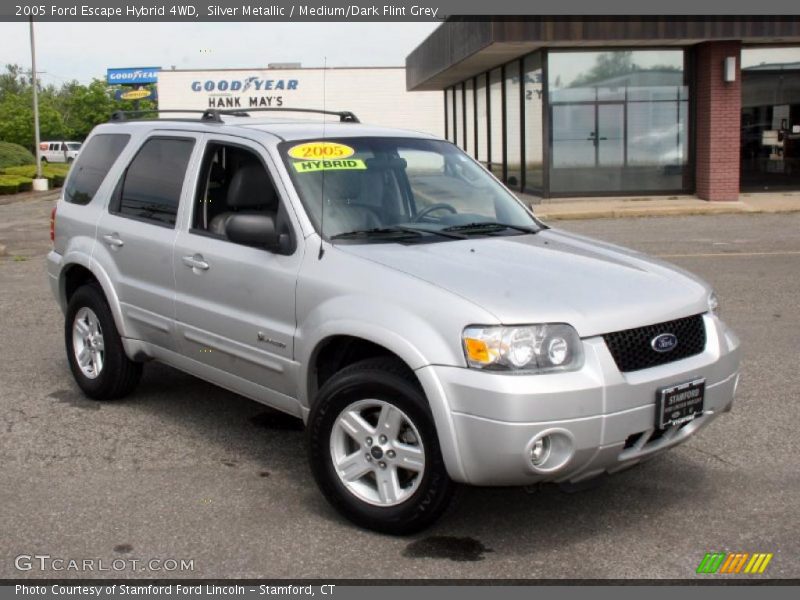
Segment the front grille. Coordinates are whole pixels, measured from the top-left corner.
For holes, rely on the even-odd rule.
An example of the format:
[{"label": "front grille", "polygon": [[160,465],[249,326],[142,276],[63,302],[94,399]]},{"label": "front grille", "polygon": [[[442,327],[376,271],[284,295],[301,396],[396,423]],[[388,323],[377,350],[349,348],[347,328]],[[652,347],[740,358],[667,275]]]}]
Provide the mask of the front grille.
[{"label": "front grille", "polygon": [[[676,361],[703,352],[706,344],[706,335],[702,315],[696,315],[668,322],[606,334],[603,337],[620,371],[625,372],[635,371]],[[650,344],[656,336],[666,333],[674,334],[679,342],[673,350],[666,352],[656,352]]]}]

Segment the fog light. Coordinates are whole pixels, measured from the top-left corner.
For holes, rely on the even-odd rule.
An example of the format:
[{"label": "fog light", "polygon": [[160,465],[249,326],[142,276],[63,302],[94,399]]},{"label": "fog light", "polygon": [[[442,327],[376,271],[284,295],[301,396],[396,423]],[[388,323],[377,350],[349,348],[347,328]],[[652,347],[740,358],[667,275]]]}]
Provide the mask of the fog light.
[{"label": "fog light", "polygon": [[535,441],[531,447],[530,454],[531,461],[534,466],[538,466],[544,463],[548,459],[550,452],[550,439],[548,436],[544,436]]}]

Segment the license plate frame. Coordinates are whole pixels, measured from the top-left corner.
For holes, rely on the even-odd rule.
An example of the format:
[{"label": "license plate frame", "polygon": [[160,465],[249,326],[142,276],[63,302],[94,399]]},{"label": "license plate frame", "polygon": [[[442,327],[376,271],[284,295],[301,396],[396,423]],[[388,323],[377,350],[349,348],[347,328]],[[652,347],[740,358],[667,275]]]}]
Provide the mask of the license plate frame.
[{"label": "license plate frame", "polygon": [[698,378],[687,382],[661,388],[656,392],[656,427],[661,430],[693,420],[704,412],[705,396],[705,378]]}]

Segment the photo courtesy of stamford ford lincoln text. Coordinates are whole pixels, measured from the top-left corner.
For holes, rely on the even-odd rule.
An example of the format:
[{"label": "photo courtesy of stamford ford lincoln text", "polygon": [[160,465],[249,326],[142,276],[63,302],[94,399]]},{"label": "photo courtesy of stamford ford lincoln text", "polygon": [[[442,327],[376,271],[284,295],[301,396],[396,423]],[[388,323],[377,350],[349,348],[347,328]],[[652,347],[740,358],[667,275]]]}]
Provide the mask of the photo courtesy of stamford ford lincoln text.
[{"label": "photo courtesy of stamford ford lincoln text", "polygon": [[532,598],[543,592],[637,600],[643,592],[667,600],[676,594],[731,599],[797,597],[800,579],[800,9],[784,0],[645,3],[629,0],[540,2],[468,0],[313,2],[85,0],[0,6],[0,598],[226,597],[451,598]]}]

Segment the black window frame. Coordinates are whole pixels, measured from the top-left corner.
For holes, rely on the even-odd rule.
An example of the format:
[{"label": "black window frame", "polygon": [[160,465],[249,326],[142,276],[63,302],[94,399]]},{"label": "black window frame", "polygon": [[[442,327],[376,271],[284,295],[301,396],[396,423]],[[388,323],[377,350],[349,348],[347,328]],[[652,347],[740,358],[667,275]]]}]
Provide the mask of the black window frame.
[{"label": "black window frame", "polygon": [[129,170],[147,144],[153,140],[165,140],[188,141],[192,144],[186,169],[184,170],[181,191],[182,196],[191,162],[191,156],[194,152],[198,140],[195,136],[164,135],[156,134],[144,139],[128,163],[118,180],[108,206],[108,212],[115,216],[175,230],[181,205],[181,199],[179,195],[174,221],[170,224],[163,221],[135,215],[120,211],[125,182]]}]

